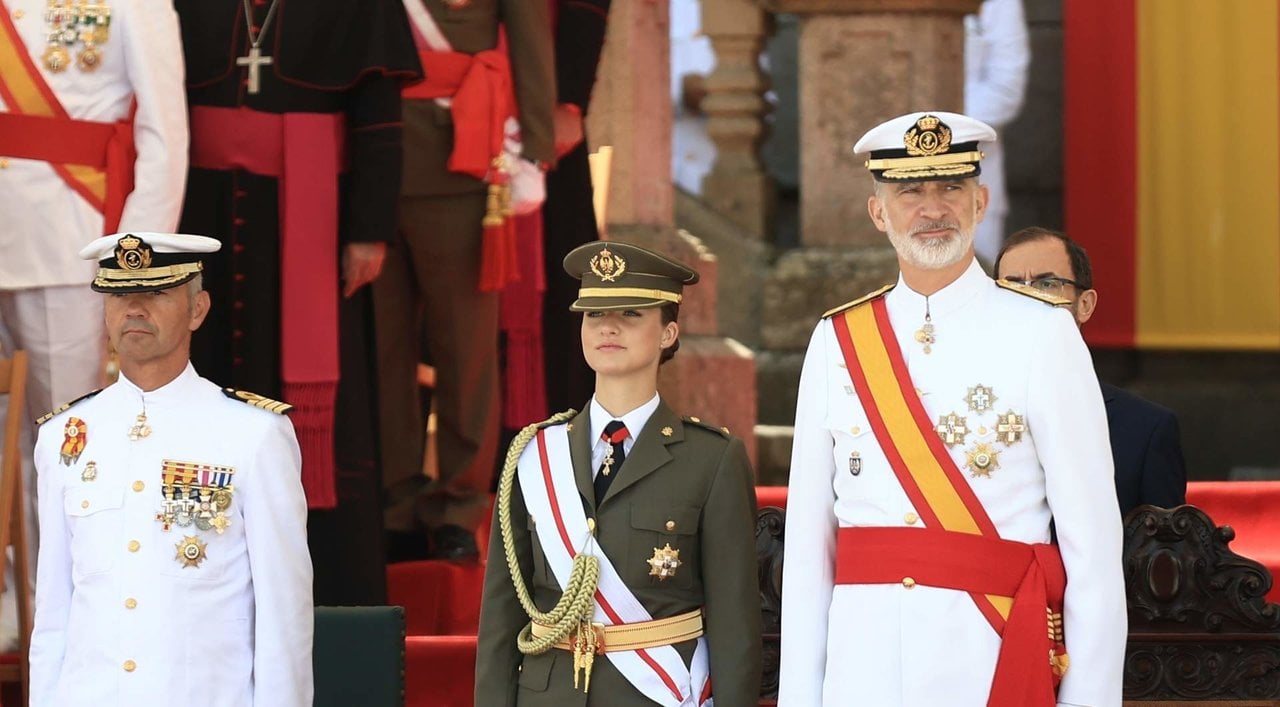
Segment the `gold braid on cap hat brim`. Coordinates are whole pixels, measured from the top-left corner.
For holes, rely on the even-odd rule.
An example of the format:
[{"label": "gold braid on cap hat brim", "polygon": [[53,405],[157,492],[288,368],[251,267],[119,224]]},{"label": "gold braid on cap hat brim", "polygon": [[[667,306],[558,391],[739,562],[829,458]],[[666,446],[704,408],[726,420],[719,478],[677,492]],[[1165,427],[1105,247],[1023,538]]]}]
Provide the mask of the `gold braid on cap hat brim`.
[{"label": "gold braid on cap hat brim", "polygon": [[620,287],[590,287],[579,289],[578,298],[594,298],[625,297],[655,299],[678,304],[682,302],[682,295],[664,290],[655,289]]},{"label": "gold braid on cap hat brim", "polygon": [[978,162],[986,155],[981,151],[975,150],[961,153],[952,153],[934,156],[870,159],[866,161],[866,167],[871,170],[909,169],[914,168],[937,167],[949,165],[957,165]]},{"label": "gold braid on cap hat brim", "polygon": [[[579,683],[579,670],[584,674],[583,691],[588,691],[592,665],[597,649],[597,635],[592,625],[595,604],[594,597],[600,578],[600,559],[589,552],[579,552],[573,558],[571,572],[560,599],[548,613],[539,611],[531,596],[521,571],[514,544],[511,510],[511,502],[519,459],[524,450],[541,428],[571,420],[577,413],[573,409],[553,416],[546,421],[525,427],[512,442],[505,460],[497,492],[497,516],[506,562],[518,601],[532,621],[520,631],[516,639],[518,651],[527,655],[543,654],[562,641],[572,638],[574,663],[573,675],[575,689]],[[551,631],[540,637],[532,635],[532,622],[548,627]]]},{"label": "gold braid on cap hat brim", "polygon": [[97,287],[112,288],[121,288],[143,286],[153,287],[179,283],[184,279],[203,271],[203,262],[193,262],[160,267],[156,267],[134,270],[99,268],[94,283]]}]

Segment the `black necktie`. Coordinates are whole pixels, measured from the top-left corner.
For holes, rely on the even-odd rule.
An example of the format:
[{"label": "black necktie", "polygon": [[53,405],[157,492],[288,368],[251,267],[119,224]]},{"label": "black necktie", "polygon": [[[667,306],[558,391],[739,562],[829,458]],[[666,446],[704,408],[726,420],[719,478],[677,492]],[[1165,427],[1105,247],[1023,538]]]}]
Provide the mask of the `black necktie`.
[{"label": "black necktie", "polygon": [[614,420],[607,424],[601,438],[612,446],[606,453],[604,461],[594,479],[595,504],[599,505],[625,459],[624,442],[628,436],[628,432],[623,422],[619,420]]}]

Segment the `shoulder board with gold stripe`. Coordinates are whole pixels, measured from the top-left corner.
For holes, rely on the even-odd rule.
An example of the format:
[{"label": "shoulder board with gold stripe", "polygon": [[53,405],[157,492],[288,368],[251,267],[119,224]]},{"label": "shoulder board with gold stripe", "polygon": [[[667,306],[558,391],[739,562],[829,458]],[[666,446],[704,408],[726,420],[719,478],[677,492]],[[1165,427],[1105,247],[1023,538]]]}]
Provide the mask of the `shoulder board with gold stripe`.
[{"label": "shoulder board with gold stripe", "polygon": [[856,299],[829,310],[821,316],[825,319],[853,308],[857,306],[874,300],[886,294],[895,287],[896,283],[887,285]]},{"label": "shoulder board with gold stripe", "polygon": [[1068,306],[1071,304],[1071,300],[1051,295],[1021,283],[1004,280],[995,280],[995,283],[1002,288],[1040,301],[1057,307]]},{"label": "shoulder board with gold stripe", "polygon": [[270,412],[283,415],[293,409],[293,405],[278,401],[247,391],[230,388],[223,388],[223,392],[227,397]]},{"label": "shoulder board with gold stripe", "polygon": [[34,425],[39,426],[51,419],[81,402],[91,398],[99,393],[103,389],[98,389],[84,395],[60,406],[35,420]]},{"label": "shoulder board with gold stripe", "polygon": [[702,428],[715,433],[726,438],[730,438],[731,434],[728,428],[722,426],[718,427],[710,423],[704,421],[697,417],[690,416],[686,416],[682,418],[685,422]]}]

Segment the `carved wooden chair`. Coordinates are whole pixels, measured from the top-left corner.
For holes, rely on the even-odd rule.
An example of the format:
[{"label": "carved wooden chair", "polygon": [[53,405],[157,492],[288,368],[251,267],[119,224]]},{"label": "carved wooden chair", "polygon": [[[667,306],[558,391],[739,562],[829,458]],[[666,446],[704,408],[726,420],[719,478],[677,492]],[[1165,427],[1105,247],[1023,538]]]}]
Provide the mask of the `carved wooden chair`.
[{"label": "carved wooden chair", "polygon": [[23,457],[19,448],[20,433],[25,415],[25,391],[27,368],[27,360],[25,351],[15,351],[10,359],[0,358],[0,395],[7,395],[7,413],[0,450],[0,551],[12,547],[15,588],[4,587],[4,574],[0,571],[0,591],[15,590],[18,616],[19,642],[16,653],[0,654],[0,683],[17,683],[21,684],[22,704],[26,703],[29,674],[28,653],[32,622],[29,592],[29,569],[25,525],[25,508],[22,477]]},{"label": "carved wooden chair", "polygon": [[1143,505],[1127,515],[1125,525],[1124,563],[1129,615],[1129,639],[1126,654],[1124,693],[1126,707],[1210,707],[1280,707],[1280,605],[1264,602],[1274,580],[1260,563],[1233,553],[1228,544],[1236,535],[1229,526],[1217,527],[1209,516],[1193,505],[1164,509]]}]

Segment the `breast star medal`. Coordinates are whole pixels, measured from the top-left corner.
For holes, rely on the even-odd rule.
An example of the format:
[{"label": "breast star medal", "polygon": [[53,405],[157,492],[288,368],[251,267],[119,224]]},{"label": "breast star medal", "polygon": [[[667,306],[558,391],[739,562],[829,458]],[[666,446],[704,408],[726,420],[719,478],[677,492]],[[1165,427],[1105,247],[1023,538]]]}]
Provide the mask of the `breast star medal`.
[{"label": "breast star medal", "polygon": [[996,429],[999,439],[1007,446],[1011,446],[1020,441],[1027,428],[1023,417],[1010,410],[998,417]]},{"label": "breast star medal", "polygon": [[966,451],[966,466],[970,471],[973,478],[990,478],[993,471],[1000,468],[998,457],[1000,453],[987,443],[978,443],[972,448]]},{"label": "breast star medal", "polygon": [[991,410],[994,404],[998,399],[994,394],[993,388],[985,386],[981,384],[976,385],[968,388],[968,392],[964,399],[966,402],[970,411],[980,413]]},{"label": "breast star medal", "polygon": [[89,461],[82,470],[81,477],[82,481],[86,482],[90,482],[96,479],[98,471],[96,462],[92,461]]},{"label": "breast star medal", "polygon": [[964,444],[966,436],[969,432],[965,418],[953,412],[940,417],[935,430],[946,446],[951,447]]},{"label": "breast star medal", "polygon": [[60,460],[64,465],[71,466],[76,462],[82,453],[87,442],[87,424],[79,418],[70,417],[64,428],[64,440],[60,450]]},{"label": "breast star medal", "polygon": [[196,536],[184,536],[183,540],[179,542],[175,546],[177,550],[176,559],[181,562],[183,567],[198,567],[206,558],[206,552],[207,544],[203,542]]},{"label": "breast star medal", "polygon": [[657,576],[660,582],[675,576],[677,569],[683,564],[679,558],[679,550],[671,547],[670,543],[667,543],[664,548],[654,548],[654,554],[647,562],[650,567],[649,576]]}]

